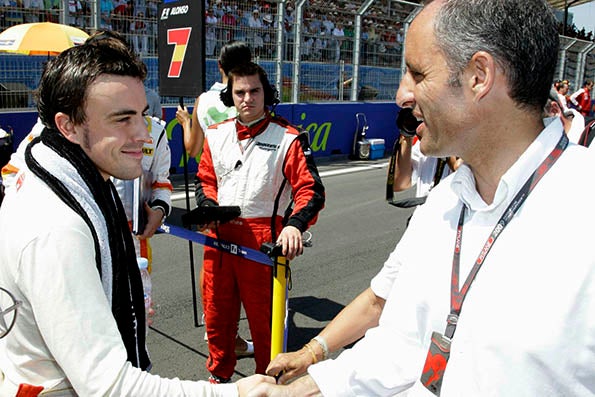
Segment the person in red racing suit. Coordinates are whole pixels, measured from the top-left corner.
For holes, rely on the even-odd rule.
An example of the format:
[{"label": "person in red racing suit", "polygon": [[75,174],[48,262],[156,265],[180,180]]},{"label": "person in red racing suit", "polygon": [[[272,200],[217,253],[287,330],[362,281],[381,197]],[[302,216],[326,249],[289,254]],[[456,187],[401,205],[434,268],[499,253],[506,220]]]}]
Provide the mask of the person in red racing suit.
[{"label": "person in red racing suit", "polygon": [[[264,70],[253,62],[230,70],[227,89],[220,95],[226,106],[234,105],[238,111],[237,117],[209,127],[206,132],[205,144],[197,175],[196,198],[198,206],[221,205],[239,205],[241,210],[241,217],[222,225],[208,225],[212,236],[257,250],[265,242],[274,241],[282,246],[282,252],[290,260],[303,252],[302,233],[315,222],[325,200],[324,189],[308,143],[308,137],[280,117],[272,117],[267,107],[276,104],[276,93],[270,85]],[[272,285],[272,267],[204,247],[204,261],[203,302],[209,346],[209,356],[206,365],[211,374],[211,382],[228,382],[232,376],[236,362],[234,349],[241,303],[244,305],[255,350],[256,373],[264,373],[270,360]],[[283,217],[292,200],[295,206],[284,224]]]},{"label": "person in red racing suit", "polygon": [[588,117],[591,111],[591,91],[594,85],[593,80],[587,79],[584,83],[582,88],[575,92],[570,96],[570,102],[584,117]]}]

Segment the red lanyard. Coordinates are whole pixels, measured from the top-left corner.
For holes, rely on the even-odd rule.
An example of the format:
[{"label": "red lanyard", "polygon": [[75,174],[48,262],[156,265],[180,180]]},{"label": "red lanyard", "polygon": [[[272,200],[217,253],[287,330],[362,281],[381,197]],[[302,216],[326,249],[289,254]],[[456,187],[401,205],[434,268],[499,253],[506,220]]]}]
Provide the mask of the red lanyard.
[{"label": "red lanyard", "polygon": [[484,245],[474,265],[461,289],[459,291],[459,278],[460,254],[465,213],[466,206],[463,204],[459,218],[454,249],[451,282],[451,311],[447,319],[447,326],[445,332],[446,337],[451,338],[454,334],[456,326],[463,302],[470,287],[493,245],[501,233],[505,228],[537,184],[558,159],[566,148],[568,144],[568,139],[565,133],[563,133],[556,146],[548,156],[537,168],[528,179],[509,205],[492,231]]}]

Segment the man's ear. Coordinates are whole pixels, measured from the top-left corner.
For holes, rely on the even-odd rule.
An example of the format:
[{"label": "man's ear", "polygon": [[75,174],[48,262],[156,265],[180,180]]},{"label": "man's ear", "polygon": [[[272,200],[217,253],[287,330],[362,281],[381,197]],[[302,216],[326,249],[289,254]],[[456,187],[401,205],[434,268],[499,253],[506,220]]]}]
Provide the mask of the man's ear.
[{"label": "man's ear", "polygon": [[74,123],[72,121],[69,116],[61,112],[57,112],[55,116],[55,123],[58,129],[65,138],[71,142],[76,144],[80,144],[78,135],[75,129]]},{"label": "man's ear", "polygon": [[498,66],[491,54],[484,51],[478,51],[471,59],[468,66],[467,82],[474,95],[474,98],[478,101],[488,94],[492,88],[495,82]]}]

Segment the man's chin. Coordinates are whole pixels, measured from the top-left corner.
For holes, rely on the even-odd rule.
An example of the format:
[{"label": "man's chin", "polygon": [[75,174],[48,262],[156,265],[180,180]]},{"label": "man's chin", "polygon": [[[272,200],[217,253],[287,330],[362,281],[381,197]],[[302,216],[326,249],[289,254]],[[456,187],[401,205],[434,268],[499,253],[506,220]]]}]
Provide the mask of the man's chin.
[{"label": "man's chin", "polygon": [[[449,154],[445,154],[445,152],[444,148],[439,147],[431,142],[427,142],[423,140],[421,140],[420,149],[421,152],[424,156],[429,157],[435,157],[437,158],[442,157],[446,157],[450,156]],[[427,141],[429,141],[430,140],[426,138]],[[426,143],[424,146],[424,142]]]},{"label": "man's chin", "polygon": [[255,112],[249,111],[245,111],[247,112],[242,112],[240,116],[243,123],[250,123],[258,118],[258,116]]},{"label": "man's chin", "polygon": [[424,139],[420,139],[420,149],[421,153],[425,156],[435,156],[435,152],[436,152],[435,148],[432,146],[429,138]]},{"label": "man's chin", "polygon": [[119,170],[111,175],[113,176],[113,177],[118,179],[125,180],[132,180],[137,178],[141,176],[142,174],[142,168],[138,166],[138,169],[134,168],[132,168],[125,170]]}]

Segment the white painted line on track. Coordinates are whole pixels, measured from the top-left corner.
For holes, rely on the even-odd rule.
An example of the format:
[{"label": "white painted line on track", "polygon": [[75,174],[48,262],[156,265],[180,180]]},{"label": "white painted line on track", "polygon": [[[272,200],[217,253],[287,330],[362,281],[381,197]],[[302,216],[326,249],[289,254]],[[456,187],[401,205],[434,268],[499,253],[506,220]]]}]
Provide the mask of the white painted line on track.
[{"label": "white painted line on track", "polygon": [[340,175],[345,174],[362,171],[365,171],[373,169],[383,168],[388,166],[388,163],[381,163],[379,164],[373,164],[362,166],[356,166],[330,171],[320,172],[320,176],[324,178],[325,177]]},{"label": "white painted line on track", "polygon": [[[322,178],[340,175],[369,170],[375,169],[384,168],[388,166],[388,162],[384,162],[382,163],[361,165],[348,167],[335,170],[320,172],[321,179]],[[185,199],[185,192],[171,194],[171,200],[173,201]],[[190,195],[193,200],[193,188],[191,188]]]}]

